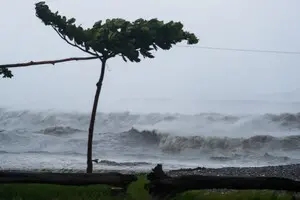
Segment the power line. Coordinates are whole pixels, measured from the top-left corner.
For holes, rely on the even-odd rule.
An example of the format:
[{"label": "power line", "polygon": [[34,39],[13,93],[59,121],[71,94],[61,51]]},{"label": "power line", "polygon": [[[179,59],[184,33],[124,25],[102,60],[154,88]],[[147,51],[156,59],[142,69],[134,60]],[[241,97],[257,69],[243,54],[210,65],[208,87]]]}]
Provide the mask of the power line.
[{"label": "power line", "polygon": [[186,45],[177,45],[177,47],[192,48],[205,49],[212,50],[229,51],[249,52],[260,53],[265,53],[282,54],[287,54],[300,55],[300,52],[294,51],[288,51],[270,50],[264,50],[252,49],[248,49],[230,48],[212,47],[208,46],[204,46]]}]

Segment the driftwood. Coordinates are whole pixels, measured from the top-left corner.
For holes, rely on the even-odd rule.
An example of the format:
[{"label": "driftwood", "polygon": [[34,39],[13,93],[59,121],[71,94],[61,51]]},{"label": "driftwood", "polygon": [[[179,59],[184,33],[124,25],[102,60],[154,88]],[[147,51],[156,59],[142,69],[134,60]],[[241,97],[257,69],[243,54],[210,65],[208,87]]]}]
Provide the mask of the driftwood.
[{"label": "driftwood", "polygon": [[174,195],[183,192],[190,190],[213,189],[225,189],[248,190],[282,190],[296,192],[300,192],[300,182],[284,178],[266,177],[243,177],[221,176],[212,176],[192,175],[188,175],[177,177],[171,177],[166,175],[163,171],[161,165],[157,165],[149,175],[148,173],[148,180],[151,182],[145,186],[148,190],[151,196],[157,199],[163,199]]},{"label": "driftwood", "polygon": [[136,181],[137,177],[134,175],[128,175],[117,173],[95,173],[91,174],[81,173],[34,173],[12,172],[0,172],[0,184],[15,183],[31,183],[46,184],[69,185],[74,185],[79,186],[97,184],[104,184],[118,187],[126,189],[130,183]]}]

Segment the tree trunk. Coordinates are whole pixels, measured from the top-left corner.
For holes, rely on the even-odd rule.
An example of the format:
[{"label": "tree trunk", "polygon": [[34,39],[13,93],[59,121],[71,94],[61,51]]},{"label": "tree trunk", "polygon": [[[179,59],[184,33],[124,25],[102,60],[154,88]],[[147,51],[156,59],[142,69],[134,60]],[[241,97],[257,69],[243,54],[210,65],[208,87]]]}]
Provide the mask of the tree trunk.
[{"label": "tree trunk", "polygon": [[187,175],[176,177],[171,177],[165,174],[162,169],[162,165],[157,165],[147,177],[150,183],[145,186],[146,189],[149,190],[150,195],[155,199],[163,199],[167,197],[171,197],[179,193],[191,190],[216,189],[225,189],[248,190],[282,190],[294,192],[300,192],[300,182],[293,180],[284,178],[270,177],[244,177],[222,176],[214,176],[192,175]]},{"label": "tree trunk", "polygon": [[86,172],[88,173],[92,173],[93,169],[92,156],[92,149],[93,137],[94,127],[97,109],[98,103],[99,98],[102,86],[102,84],[104,77],[105,71],[106,59],[104,59],[100,61],[102,61],[101,72],[99,80],[96,85],[97,87],[94,99],[94,101],[91,116],[89,128],[87,151],[87,168]]},{"label": "tree trunk", "polygon": [[31,183],[46,184],[69,185],[78,185],[78,186],[98,184],[104,184],[113,186],[117,187],[126,188],[131,183],[137,180],[137,178],[135,175],[116,173],[97,173],[93,174],[79,173],[48,173],[26,172],[0,172],[0,184],[15,183]]}]

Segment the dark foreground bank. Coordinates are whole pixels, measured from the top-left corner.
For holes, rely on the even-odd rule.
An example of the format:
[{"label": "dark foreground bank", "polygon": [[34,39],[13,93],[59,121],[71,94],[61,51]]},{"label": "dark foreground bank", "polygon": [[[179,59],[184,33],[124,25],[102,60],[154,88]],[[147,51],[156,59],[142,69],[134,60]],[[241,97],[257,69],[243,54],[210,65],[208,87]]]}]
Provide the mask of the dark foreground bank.
[{"label": "dark foreground bank", "polygon": [[[148,192],[144,189],[144,185],[147,183],[146,176],[139,173],[138,180],[132,183],[127,190],[127,192],[122,194],[115,194],[111,186],[100,185],[82,186],[66,186],[43,184],[0,184],[0,199],[8,199],[29,200],[42,199],[46,200],[73,199],[84,199],[88,200],[109,199],[128,199],[133,200],[137,199],[150,200],[151,198]],[[241,168],[231,167],[214,169],[208,168],[183,169],[168,171],[167,174],[171,176],[192,175],[233,176],[267,176],[289,178],[289,179],[300,180],[300,164],[296,164],[294,165],[273,166],[263,167],[253,167]],[[288,200],[293,199],[294,193],[286,192],[259,190],[261,191],[253,190],[198,190],[196,191],[190,191],[178,194],[177,196],[171,199],[181,199],[188,200],[192,199],[196,200],[201,199],[214,199],[218,200],[225,199],[243,199],[248,200],[267,199],[265,200],[277,199]],[[59,172],[78,172],[83,170],[69,170],[63,169]],[[137,174],[135,171],[122,171],[122,173]],[[28,171],[44,171],[54,171],[49,169],[42,170],[25,170]],[[3,171],[22,171],[20,170],[0,170]],[[105,170],[100,171],[104,172]]]},{"label": "dark foreground bank", "polygon": [[[137,181],[130,185],[126,193],[119,194],[114,192],[111,187],[104,185],[78,186],[66,186],[42,184],[0,184],[0,199],[3,200],[62,200],[70,199],[75,200],[150,200],[152,199],[148,192],[143,188],[147,181],[145,176],[140,175]],[[196,191],[190,191],[179,194],[169,199],[178,200],[233,200],[237,199],[250,200],[295,200],[295,194],[290,192],[278,192],[262,190],[262,191],[249,190],[245,191],[228,191],[206,190],[200,190]]]}]

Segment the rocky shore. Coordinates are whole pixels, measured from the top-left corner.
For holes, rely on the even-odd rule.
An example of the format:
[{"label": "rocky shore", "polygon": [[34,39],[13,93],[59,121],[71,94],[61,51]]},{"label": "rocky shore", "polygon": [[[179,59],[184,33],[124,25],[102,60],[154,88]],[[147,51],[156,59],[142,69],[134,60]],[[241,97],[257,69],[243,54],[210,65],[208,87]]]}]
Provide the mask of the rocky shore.
[{"label": "rocky shore", "polygon": [[218,176],[244,176],[267,177],[278,177],[287,178],[295,180],[300,181],[300,164],[294,164],[290,165],[271,166],[261,167],[240,167],[242,168],[234,167],[215,168],[200,168],[202,167],[191,169],[183,169],[168,171],[167,174],[171,176],[191,175],[195,175],[195,174],[199,175]]},{"label": "rocky shore", "polygon": [[[235,167],[213,168],[205,168],[201,167],[189,169],[187,168],[175,170],[165,171],[168,175],[172,176],[191,175],[195,175],[218,176],[248,176],[259,177],[263,176],[268,177],[278,177],[287,178],[295,180],[300,181],[300,164],[292,164],[290,165],[271,166],[259,167]],[[0,167],[0,171],[5,172],[5,171],[40,172],[50,172],[71,173],[84,173],[86,170],[76,169],[1,169]],[[141,171],[127,170],[107,170],[105,169],[101,170],[95,169],[93,173],[112,172],[118,172],[126,174],[142,174],[149,173],[150,170]]]}]

